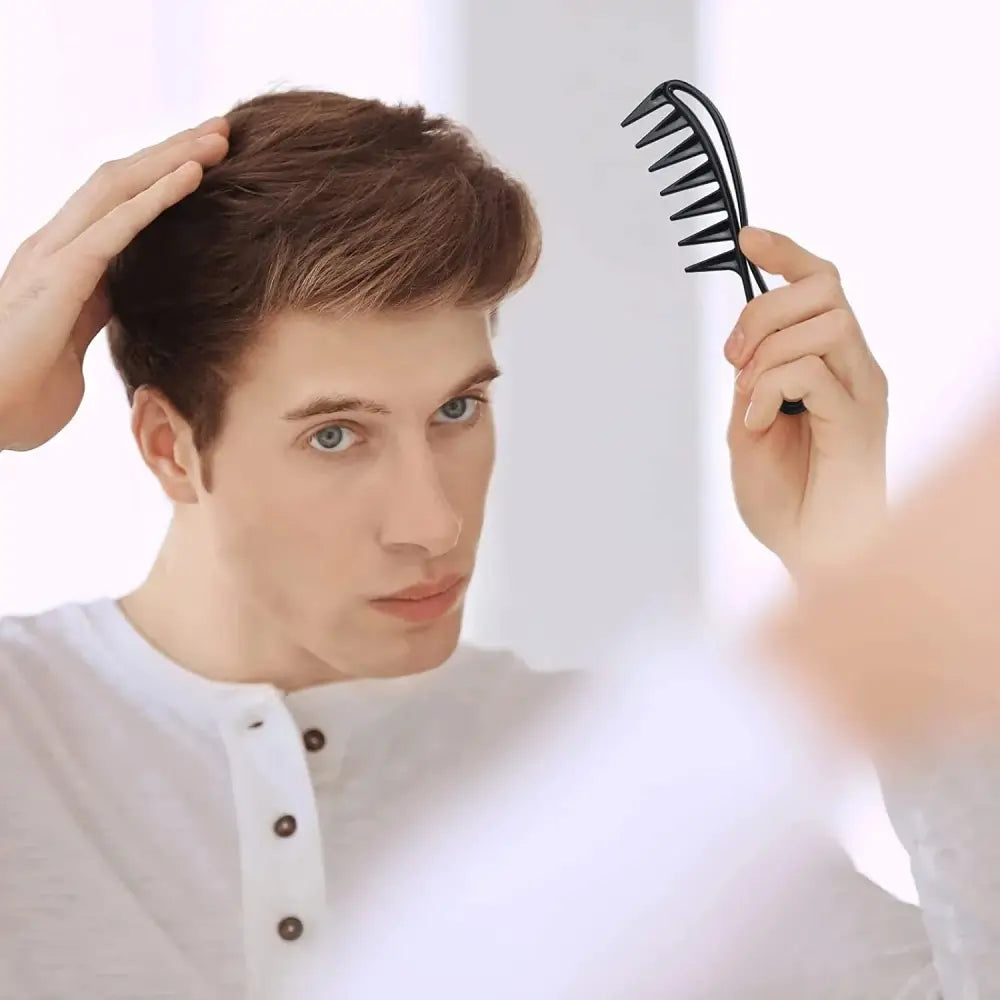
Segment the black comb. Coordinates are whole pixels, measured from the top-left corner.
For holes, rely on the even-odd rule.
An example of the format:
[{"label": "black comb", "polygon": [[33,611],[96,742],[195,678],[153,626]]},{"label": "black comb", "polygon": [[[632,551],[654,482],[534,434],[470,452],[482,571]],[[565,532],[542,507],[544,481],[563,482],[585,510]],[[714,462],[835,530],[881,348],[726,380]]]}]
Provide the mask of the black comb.
[{"label": "black comb", "polygon": [[[690,84],[676,79],[659,84],[622,122],[624,128],[653,112],[667,107],[669,114],[636,142],[636,149],[642,148],[662,138],[689,130],[690,134],[647,169],[652,172],[704,155],[707,161],[691,170],[660,191],[661,197],[713,184],[718,187],[670,216],[671,222],[724,212],[724,219],[678,242],[681,247],[731,241],[731,249],[684,268],[689,273],[732,270],[741,277],[747,303],[754,298],[753,278],[762,294],[768,290],[760,271],[739,249],[738,231],[748,224],[742,180],[727,128],[718,110],[706,96]],[[731,190],[719,153],[694,109],[678,97],[682,94],[689,95],[702,104],[719,132],[733,184]],[[792,415],[806,412],[802,400],[786,401],[781,404],[781,412]]]}]

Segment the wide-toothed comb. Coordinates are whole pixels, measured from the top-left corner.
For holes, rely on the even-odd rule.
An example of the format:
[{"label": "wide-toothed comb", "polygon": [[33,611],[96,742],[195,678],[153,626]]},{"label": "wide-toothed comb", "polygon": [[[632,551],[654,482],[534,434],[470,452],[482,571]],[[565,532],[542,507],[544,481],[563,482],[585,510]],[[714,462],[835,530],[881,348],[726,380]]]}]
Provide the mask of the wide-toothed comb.
[{"label": "wide-toothed comb", "polygon": [[[707,161],[691,170],[659,192],[662,197],[714,183],[717,188],[670,216],[671,222],[724,212],[724,219],[678,242],[681,247],[731,241],[731,249],[685,268],[688,273],[732,270],[741,277],[747,303],[755,296],[751,276],[762,293],[768,290],[759,270],[739,249],[738,231],[748,224],[742,180],[727,128],[718,110],[707,97],[692,85],[676,79],[658,85],[621,123],[623,128],[662,108],[670,108],[670,113],[635,144],[637,149],[689,128],[692,133],[647,169],[652,172],[704,155]],[[731,189],[719,154],[702,122],[693,109],[681,98],[682,94],[692,97],[703,105],[719,133],[733,182]],[[780,411],[787,414],[803,413],[806,408],[801,400],[785,400]]]}]

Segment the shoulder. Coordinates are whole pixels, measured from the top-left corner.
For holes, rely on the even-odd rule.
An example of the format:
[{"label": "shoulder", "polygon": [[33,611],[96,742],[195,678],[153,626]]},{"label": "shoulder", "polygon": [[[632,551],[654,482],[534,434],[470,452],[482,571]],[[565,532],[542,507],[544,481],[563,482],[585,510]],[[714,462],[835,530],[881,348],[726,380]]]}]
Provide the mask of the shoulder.
[{"label": "shoulder", "polygon": [[562,703],[576,687],[584,671],[555,671],[534,669],[522,656],[509,649],[462,642],[440,669],[440,675],[431,683],[421,687],[417,700],[423,713],[439,719],[451,730],[466,732],[478,741],[493,732],[508,732],[511,727],[539,716]]},{"label": "shoulder", "polygon": [[8,615],[0,617],[0,669],[8,676],[27,666],[36,665],[40,666],[51,662],[53,653],[59,654],[75,649],[85,642],[91,627],[88,615],[88,603],[67,602],[39,612]]},{"label": "shoulder", "polygon": [[87,651],[94,641],[86,604],[66,603],[41,612],[0,617],[0,716],[34,716],[37,720],[56,711],[60,705],[85,702],[93,696],[94,682],[90,672],[80,669],[89,656]]},{"label": "shoulder", "polygon": [[579,685],[586,672],[581,670],[543,668],[531,664],[520,654],[508,648],[487,646],[470,643],[461,643],[448,662],[449,682],[460,688],[498,693],[504,692],[511,696],[537,697],[547,693],[554,694],[571,690]]}]

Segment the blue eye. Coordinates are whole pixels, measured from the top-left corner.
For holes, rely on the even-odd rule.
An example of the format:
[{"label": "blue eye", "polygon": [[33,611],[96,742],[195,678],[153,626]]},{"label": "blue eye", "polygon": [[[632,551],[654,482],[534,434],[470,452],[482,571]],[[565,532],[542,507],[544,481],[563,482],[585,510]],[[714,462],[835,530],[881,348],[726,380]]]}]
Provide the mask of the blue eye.
[{"label": "blue eye", "polygon": [[466,423],[475,418],[483,401],[475,396],[462,396],[451,400],[440,408],[438,412],[446,417],[445,423]]},{"label": "blue eye", "polygon": [[329,425],[312,435],[309,441],[310,446],[319,451],[327,453],[345,452],[346,447],[341,447],[345,441],[350,441],[349,436],[353,433],[347,428],[340,425]]}]

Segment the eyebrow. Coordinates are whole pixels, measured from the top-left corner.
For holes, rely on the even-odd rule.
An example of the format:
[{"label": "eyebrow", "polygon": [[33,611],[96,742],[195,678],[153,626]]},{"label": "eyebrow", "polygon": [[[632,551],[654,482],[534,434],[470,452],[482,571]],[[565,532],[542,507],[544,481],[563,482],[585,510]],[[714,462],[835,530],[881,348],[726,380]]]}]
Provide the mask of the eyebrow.
[{"label": "eyebrow", "polygon": [[[290,421],[298,421],[315,417],[350,412],[364,412],[381,416],[391,416],[391,410],[384,404],[367,398],[343,395],[327,395],[317,396],[284,414],[284,419]],[[455,398],[477,385],[493,381],[502,374],[493,362],[478,369],[452,388],[447,395],[448,400]]]}]

